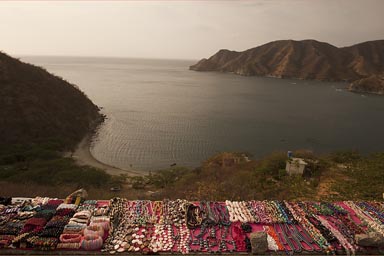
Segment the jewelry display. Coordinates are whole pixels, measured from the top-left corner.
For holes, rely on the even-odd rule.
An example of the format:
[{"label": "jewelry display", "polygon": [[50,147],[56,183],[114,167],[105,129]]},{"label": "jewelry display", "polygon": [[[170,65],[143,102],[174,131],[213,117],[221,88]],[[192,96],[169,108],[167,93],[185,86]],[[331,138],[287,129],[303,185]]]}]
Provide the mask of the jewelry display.
[{"label": "jewelry display", "polygon": [[329,202],[303,202],[271,201],[228,201],[223,202],[207,201],[191,202],[183,199],[158,201],[140,200],[128,200],[124,198],[114,198],[108,201],[88,200],[78,204],[68,204],[59,199],[30,199],[30,204],[0,205],[0,247],[9,249],[68,250],[100,251],[115,254],[126,252],[149,254],[165,253],[172,254],[177,253],[181,254],[196,253],[208,254],[223,253],[243,253],[251,251],[251,233],[265,231],[269,250],[266,254],[273,252],[290,254],[330,254],[341,253],[352,254],[363,252],[368,248],[356,246],[355,239],[356,234],[366,234],[372,231],[384,234],[383,217],[384,204],[380,202],[358,202],[346,201],[333,203]]}]

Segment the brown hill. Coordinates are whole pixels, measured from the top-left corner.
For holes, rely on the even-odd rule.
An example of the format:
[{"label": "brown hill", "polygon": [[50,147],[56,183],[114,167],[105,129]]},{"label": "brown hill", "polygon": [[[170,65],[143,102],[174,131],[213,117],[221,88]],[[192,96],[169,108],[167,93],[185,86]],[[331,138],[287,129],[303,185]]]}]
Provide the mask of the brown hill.
[{"label": "brown hill", "polygon": [[348,47],[338,48],[327,43],[310,40],[297,41],[291,40],[281,40],[272,42],[241,52],[237,52],[225,50],[221,50],[208,59],[203,59],[194,65],[190,66],[190,70],[203,71],[208,71],[231,72],[237,74],[250,76],[254,75],[284,78],[314,79],[318,80],[339,81],[352,81],[380,73],[384,71],[384,40],[366,42]]},{"label": "brown hill", "polygon": [[348,67],[353,70],[361,77],[367,77],[373,74],[378,74],[384,71],[384,40],[378,40],[376,41],[371,41],[358,44],[348,47],[342,48],[340,49],[344,50],[348,52],[353,56],[350,56]]},{"label": "brown hill", "polygon": [[350,91],[361,93],[373,93],[377,94],[384,95],[384,76],[376,75],[372,75],[372,76],[365,78],[360,79],[353,82],[348,87]]},{"label": "brown hill", "polygon": [[84,93],[71,84],[60,78],[49,73],[43,69],[20,61],[0,52],[0,136],[1,146],[5,146],[13,144],[25,144],[52,140],[61,142],[64,148],[71,148],[84,137],[84,136],[94,124],[102,120],[98,107],[91,102]]}]

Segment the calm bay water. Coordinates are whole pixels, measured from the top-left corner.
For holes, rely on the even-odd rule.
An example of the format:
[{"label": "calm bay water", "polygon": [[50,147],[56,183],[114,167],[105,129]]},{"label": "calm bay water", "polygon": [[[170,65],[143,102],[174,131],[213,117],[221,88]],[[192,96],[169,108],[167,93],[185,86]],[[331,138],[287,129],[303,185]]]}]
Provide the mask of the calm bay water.
[{"label": "calm bay water", "polygon": [[87,94],[89,98],[102,108],[108,118],[96,136],[91,152],[99,161],[122,168],[132,167],[137,169],[152,170],[168,167],[172,163],[188,166],[197,166],[206,158],[220,151],[234,151],[249,152],[258,157],[279,150],[309,149],[318,153],[350,149],[356,149],[362,152],[380,151],[384,149],[384,97],[351,93],[344,90],[345,84],[255,77],[245,77],[229,74],[189,71],[188,66],[196,62],[194,61],[128,59],[106,58],[45,57],[23,57],[22,60],[44,67],[49,71],[75,84]]}]

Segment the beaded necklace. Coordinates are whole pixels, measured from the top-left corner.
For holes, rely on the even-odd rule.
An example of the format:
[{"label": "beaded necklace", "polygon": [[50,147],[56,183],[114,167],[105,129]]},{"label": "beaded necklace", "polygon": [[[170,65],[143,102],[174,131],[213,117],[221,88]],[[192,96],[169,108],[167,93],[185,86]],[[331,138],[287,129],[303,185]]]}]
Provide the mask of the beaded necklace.
[{"label": "beaded necklace", "polygon": [[234,222],[239,221],[236,213],[235,212],[234,207],[231,201],[227,200],[226,199],[225,203],[229,213],[231,223],[232,222]]},{"label": "beaded necklace", "polygon": [[320,232],[306,217],[305,214],[299,206],[295,203],[289,203],[285,201],[284,202],[284,203],[289,211],[290,211],[292,215],[296,220],[297,221],[302,224],[309,234],[313,237],[316,242],[320,247],[328,252],[333,252],[334,249],[332,248],[328,242]]},{"label": "beaded necklace", "polygon": [[151,205],[152,211],[152,218],[151,222],[154,223],[160,223],[163,219],[162,220],[163,210],[163,202],[161,201],[156,201],[152,202],[152,207]]},{"label": "beaded necklace", "polygon": [[[282,233],[282,234],[289,245],[294,252],[299,252],[303,251],[303,250],[312,252],[315,251],[315,245],[314,247],[315,241],[307,234],[301,233],[296,225],[292,224],[276,224],[274,225],[278,225]],[[306,244],[309,248],[309,249],[305,248],[302,244]]]},{"label": "beaded necklace", "polygon": [[384,222],[384,212],[382,211],[380,211],[373,206],[371,205],[367,202],[360,202],[356,204],[373,218],[376,220],[378,220],[379,224],[383,224]]},{"label": "beaded necklace", "polygon": [[[191,252],[199,251],[200,252],[212,252],[210,253],[219,252],[232,252],[236,249],[236,245],[232,233],[232,228],[228,226],[216,226],[206,227],[202,225],[201,229],[198,233],[198,229],[190,230],[190,232],[188,244]],[[194,249],[198,245],[198,250]],[[214,250],[215,247],[217,247],[217,250]]]},{"label": "beaded necklace", "polygon": [[266,212],[265,207],[265,206],[264,202],[258,201],[253,201],[253,207],[255,212],[258,217],[257,219],[258,219],[260,224],[270,224],[272,223]]},{"label": "beaded necklace", "polygon": [[253,207],[252,206],[252,201],[248,201],[247,203],[246,201],[246,206],[248,210],[252,217],[254,223],[256,223],[260,222],[260,221]]},{"label": "beaded necklace", "polygon": [[194,229],[200,226],[202,222],[202,216],[201,211],[199,206],[196,206],[192,204],[190,204],[187,208],[187,224],[189,229]]},{"label": "beaded necklace", "polygon": [[303,250],[302,249],[298,244],[291,234],[287,234],[288,230],[285,230],[282,225],[283,224],[274,224],[274,228],[276,231],[278,235],[280,242],[284,245],[284,249],[287,253],[290,251],[297,252],[295,253],[299,253]]},{"label": "beaded necklace", "polygon": [[367,215],[363,210],[351,201],[345,201],[344,204],[351,208],[362,221],[367,223],[368,226],[377,232],[384,236],[384,229],[383,225],[380,224],[372,219],[371,216]]},{"label": "beaded necklace", "polygon": [[178,251],[182,253],[183,254],[187,254],[189,251],[188,242],[190,238],[190,234],[188,231],[188,229],[185,223],[184,223],[180,225],[178,229],[178,239],[176,239],[176,244]]},{"label": "beaded necklace", "polygon": [[280,220],[281,223],[291,223],[291,221],[288,216],[284,209],[282,208],[281,203],[277,201],[273,201],[274,204],[278,212],[279,212]]},{"label": "beaded necklace", "polygon": [[317,219],[326,227],[330,230],[340,243],[346,251],[348,256],[349,255],[351,251],[354,256],[356,251],[357,247],[349,243],[349,241],[336,229],[324,218],[326,217],[318,216],[317,215]]},{"label": "beaded necklace", "polygon": [[155,227],[154,233],[152,234],[151,241],[149,247],[153,252],[167,251],[171,251],[174,246],[175,241],[174,240],[174,235],[172,229],[173,229],[171,225],[156,224]]},{"label": "beaded necklace", "polygon": [[219,217],[219,225],[227,226],[231,225],[230,218],[228,210],[226,206],[221,204],[217,202],[215,202],[214,205],[214,210]]}]

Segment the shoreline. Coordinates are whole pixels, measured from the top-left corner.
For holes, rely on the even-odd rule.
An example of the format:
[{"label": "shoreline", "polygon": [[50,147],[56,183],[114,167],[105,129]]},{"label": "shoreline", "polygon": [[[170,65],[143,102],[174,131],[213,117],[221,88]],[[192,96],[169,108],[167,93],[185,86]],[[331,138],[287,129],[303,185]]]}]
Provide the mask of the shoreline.
[{"label": "shoreline", "polygon": [[131,169],[127,170],[109,165],[98,160],[93,156],[90,150],[91,142],[91,133],[88,133],[77,146],[74,152],[71,155],[71,152],[68,152],[63,156],[72,158],[78,165],[83,166],[85,165],[101,169],[107,172],[108,174],[116,176],[123,174],[130,176],[143,176],[147,174],[147,171],[142,171]]}]

